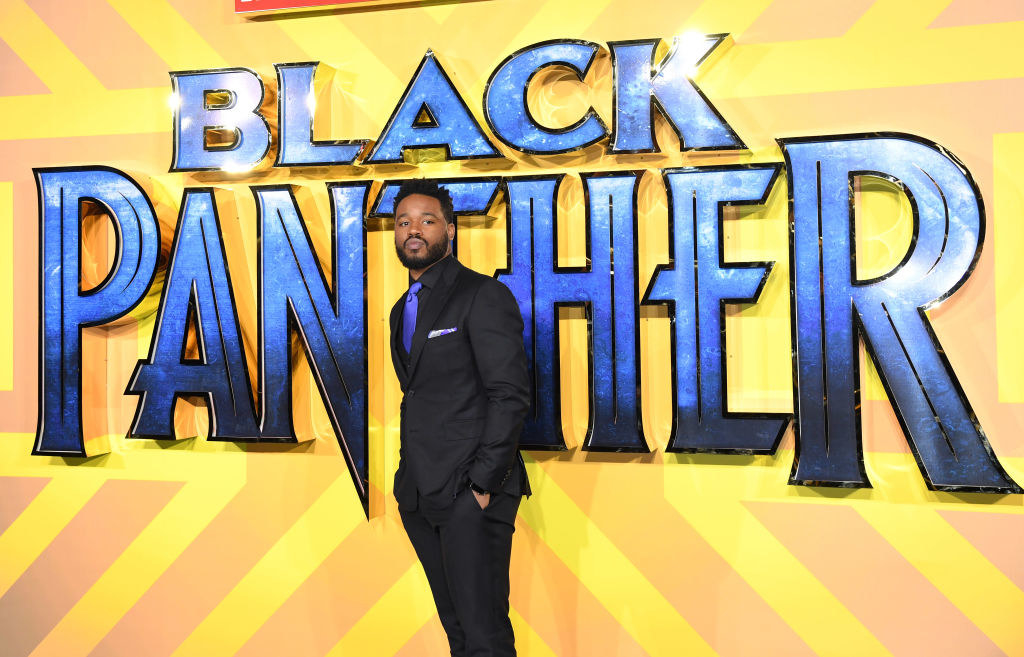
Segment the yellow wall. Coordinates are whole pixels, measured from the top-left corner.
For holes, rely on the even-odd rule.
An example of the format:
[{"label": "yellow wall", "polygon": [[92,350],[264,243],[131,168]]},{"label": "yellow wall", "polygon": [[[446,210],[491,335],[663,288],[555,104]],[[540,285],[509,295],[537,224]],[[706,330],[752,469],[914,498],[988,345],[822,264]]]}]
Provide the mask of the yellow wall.
[{"label": "yellow wall", "polygon": [[[148,351],[154,305],[145,304],[117,326],[86,331],[88,460],[31,456],[37,399],[37,205],[31,167],[100,163],[128,170],[151,192],[164,227],[172,227],[183,187],[215,184],[241,317],[250,347],[255,325],[255,211],[248,184],[288,181],[308,188],[307,220],[323,254],[328,246],[325,181],[568,171],[573,179],[561,200],[565,259],[580,257],[583,212],[578,171],[649,168],[641,186],[640,289],[666,255],[666,202],[656,169],[668,166],[782,161],[776,137],[879,131],[911,132],[945,145],[965,162],[982,188],[989,224],[984,252],[971,281],[930,316],[998,457],[1017,482],[1024,482],[1024,348],[1018,334],[1024,310],[1020,249],[1024,241],[1024,8],[1010,0],[851,0],[843,3],[806,0],[486,0],[301,14],[254,20],[235,17],[230,0],[0,0],[0,432],[0,655],[416,656],[444,654],[445,642],[422,572],[401,529],[389,490],[398,449],[398,391],[387,346],[387,311],[406,283],[386,229],[368,234],[371,517],[367,522],[317,399],[298,422],[304,443],[286,448],[205,442],[205,413],[182,403],[176,419],[182,439],[171,444],[123,440],[137,399],[121,395],[136,359]],[[533,452],[525,455],[536,494],[521,506],[513,554],[511,612],[521,656],[716,655],[729,656],[1024,655],[1024,518],[1021,497],[928,492],[870,364],[863,368],[865,457],[873,488],[854,491],[788,486],[794,445],[791,430],[773,458],[665,454],[669,422],[668,319],[656,311],[641,313],[643,415],[654,450],[650,455]],[[167,174],[171,151],[168,71],[245,65],[273,80],[273,63],[320,60],[317,138],[376,138],[427,48],[432,48],[479,120],[484,84],[496,64],[518,48],[553,37],[599,41],[676,36],[690,30],[733,34],[734,44],[695,79],[752,150],[749,154],[606,156],[597,147],[576,155],[536,159],[506,151],[506,163],[449,163],[224,174]],[[732,409],[791,411],[786,185],[781,180],[755,221],[727,221],[727,258],[778,262],[758,305],[731,308],[727,324]],[[878,272],[899,261],[909,240],[909,213],[890,189],[864,189],[858,201],[859,264]],[[588,79],[591,88],[555,80],[535,96],[539,113],[554,122],[571,122],[591,102],[610,125],[610,75],[606,56]],[[566,315],[563,380],[566,433],[578,443],[586,424],[586,356],[582,321]],[[504,264],[504,213],[499,205],[486,218],[461,222],[460,256],[467,265],[488,272]],[[107,237],[99,225],[88,247],[96,262],[105,262]],[[658,139],[671,152],[673,134],[661,124]]]}]

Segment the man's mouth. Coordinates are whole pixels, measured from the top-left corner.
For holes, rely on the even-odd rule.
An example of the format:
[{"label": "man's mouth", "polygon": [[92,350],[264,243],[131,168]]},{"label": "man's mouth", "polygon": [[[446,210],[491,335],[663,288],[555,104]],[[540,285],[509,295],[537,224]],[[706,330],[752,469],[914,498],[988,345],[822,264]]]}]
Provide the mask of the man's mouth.
[{"label": "man's mouth", "polygon": [[405,241],[405,247],[409,249],[417,249],[425,246],[426,244],[423,240],[416,238],[411,238]]}]

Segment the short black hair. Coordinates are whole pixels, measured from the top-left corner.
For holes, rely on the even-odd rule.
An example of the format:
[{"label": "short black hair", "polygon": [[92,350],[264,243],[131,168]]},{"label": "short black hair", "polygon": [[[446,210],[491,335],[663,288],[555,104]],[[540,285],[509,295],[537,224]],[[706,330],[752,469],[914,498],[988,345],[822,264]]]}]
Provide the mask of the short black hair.
[{"label": "short black hair", "polygon": [[423,179],[413,179],[402,183],[395,198],[393,211],[395,211],[402,200],[411,195],[418,194],[438,199],[446,223],[455,224],[455,218],[452,197],[448,190],[438,185],[435,181]]}]

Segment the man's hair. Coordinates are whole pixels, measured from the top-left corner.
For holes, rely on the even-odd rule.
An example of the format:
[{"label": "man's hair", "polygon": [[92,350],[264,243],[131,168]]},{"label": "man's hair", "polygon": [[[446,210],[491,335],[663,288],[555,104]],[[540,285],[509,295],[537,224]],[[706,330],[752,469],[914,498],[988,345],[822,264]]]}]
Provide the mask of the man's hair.
[{"label": "man's hair", "polygon": [[455,220],[452,198],[448,190],[441,187],[434,181],[422,179],[413,179],[402,183],[395,198],[394,209],[396,210],[401,201],[410,195],[419,194],[437,199],[440,204],[443,216],[447,223],[454,224]]}]

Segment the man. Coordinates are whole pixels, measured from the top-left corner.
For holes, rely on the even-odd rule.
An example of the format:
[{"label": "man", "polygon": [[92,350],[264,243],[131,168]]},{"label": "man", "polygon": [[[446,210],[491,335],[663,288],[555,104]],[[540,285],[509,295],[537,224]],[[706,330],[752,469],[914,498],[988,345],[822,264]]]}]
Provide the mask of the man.
[{"label": "man", "polygon": [[449,192],[428,180],[403,183],[395,200],[395,244],[398,257],[409,271],[410,289],[396,302],[390,316],[392,358],[404,395],[401,407],[401,457],[393,486],[403,524],[423,566],[453,657],[515,656],[514,637],[508,616],[509,566],[514,521],[522,495],[531,493],[517,440],[530,402],[529,383],[522,337],[523,323],[515,298],[502,283],[462,266],[451,254],[456,222]]}]

